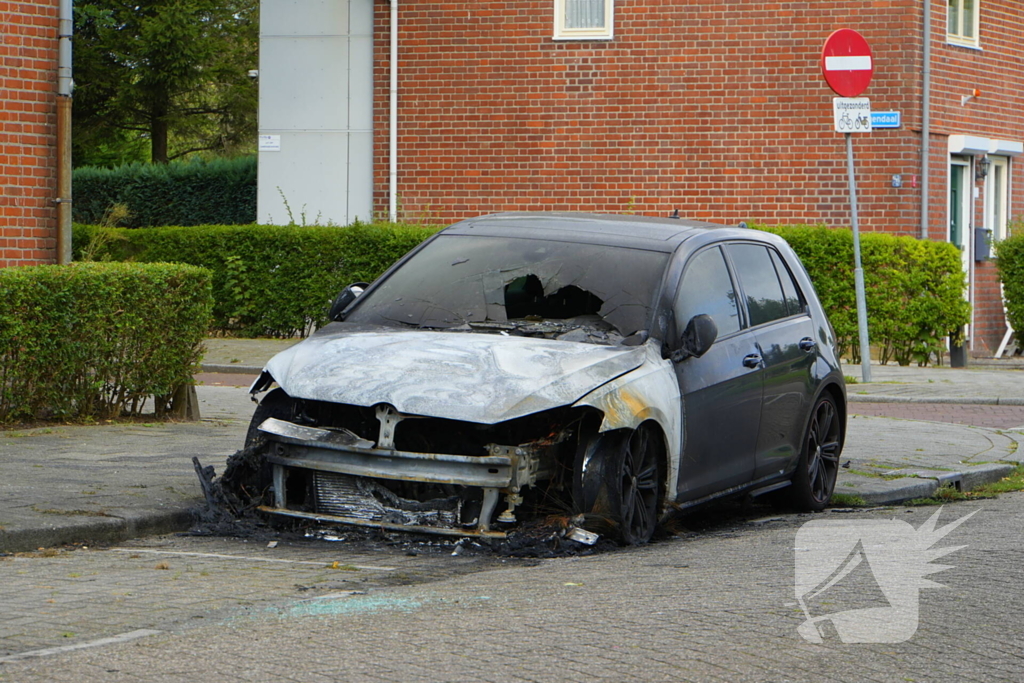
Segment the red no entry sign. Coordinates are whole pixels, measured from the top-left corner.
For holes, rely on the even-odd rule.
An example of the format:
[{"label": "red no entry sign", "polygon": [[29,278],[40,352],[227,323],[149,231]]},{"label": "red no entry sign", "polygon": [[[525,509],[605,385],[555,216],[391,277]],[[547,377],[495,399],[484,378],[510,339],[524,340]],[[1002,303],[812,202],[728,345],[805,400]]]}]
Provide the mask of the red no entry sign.
[{"label": "red no entry sign", "polygon": [[866,89],[873,75],[873,62],[869,46],[861,34],[851,29],[839,29],[832,33],[825,42],[822,52],[821,67],[826,82],[841,97],[856,97]]}]

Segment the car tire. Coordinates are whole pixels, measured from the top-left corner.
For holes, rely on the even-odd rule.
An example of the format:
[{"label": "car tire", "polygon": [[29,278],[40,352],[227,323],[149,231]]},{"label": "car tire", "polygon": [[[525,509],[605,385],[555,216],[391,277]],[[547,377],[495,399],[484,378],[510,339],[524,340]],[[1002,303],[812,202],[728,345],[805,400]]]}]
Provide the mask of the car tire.
[{"label": "car tire", "polygon": [[245,447],[248,448],[264,440],[258,430],[259,425],[269,418],[287,420],[294,419],[295,401],[285,393],[283,389],[277,388],[268,393],[258,404],[250,421],[245,440]]},{"label": "car tire", "polygon": [[801,511],[820,511],[828,504],[835,486],[839,465],[842,440],[840,418],[834,399],[826,393],[815,402],[804,438],[800,459],[790,487],[784,489],[790,506]]},{"label": "car tire", "polygon": [[244,449],[229,458],[220,484],[247,506],[271,503],[269,494],[272,486],[272,465],[264,458],[265,440],[258,430],[259,424],[271,417],[287,420],[294,419],[295,401],[281,389],[277,388],[267,394],[256,407],[246,434]]},{"label": "car tire", "polygon": [[622,544],[639,545],[649,542],[657,528],[659,504],[663,479],[663,442],[657,430],[650,425],[644,424],[634,430],[620,430],[596,435],[582,443],[578,452],[575,472],[574,491],[577,511],[585,515],[589,526],[609,535]]}]

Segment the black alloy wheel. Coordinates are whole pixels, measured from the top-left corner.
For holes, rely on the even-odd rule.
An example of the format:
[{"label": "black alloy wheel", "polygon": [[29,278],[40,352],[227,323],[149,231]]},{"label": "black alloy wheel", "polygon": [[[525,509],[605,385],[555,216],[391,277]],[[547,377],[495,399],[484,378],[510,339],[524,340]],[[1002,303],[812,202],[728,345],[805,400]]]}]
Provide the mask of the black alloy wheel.
[{"label": "black alloy wheel", "polygon": [[577,511],[587,515],[587,526],[611,536],[621,543],[631,545],[644,544],[651,539],[658,525],[659,500],[663,481],[664,444],[657,430],[645,423],[635,430],[621,430],[595,435],[581,446],[576,465],[574,488]]},{"label": "black alloy wheel", "polygon": [[657,434],[652,434],[652,429],[646,425],[642,425],[629,435],[622,452],[618,485],[620,538],[623,542],[633,545],[646,543],[651,539],[657,526],[657,509],[661,478]]},{"label": "black alloy wheel", "polygon": [[829,501],[834,489],[838,471],[841,448],[841,429],[839,415],[834,400],[828,395],[823,395],[815,404],[807,430],[800,461],[791,486],[790,501],[795,507],[801,510],[817,511],[823,509]]}]

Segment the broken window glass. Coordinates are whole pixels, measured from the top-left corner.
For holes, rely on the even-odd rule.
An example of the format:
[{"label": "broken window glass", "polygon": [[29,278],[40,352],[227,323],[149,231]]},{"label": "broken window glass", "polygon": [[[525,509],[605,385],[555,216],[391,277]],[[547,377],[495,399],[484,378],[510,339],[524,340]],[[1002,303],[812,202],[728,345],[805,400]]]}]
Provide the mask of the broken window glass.
[{"label": "broken window glass", "polygon": [[345,319],[350,322],[384,325],[398,324],[426,328],[456,328],[470,324],[554,321],[574,321],[583,325],[608,326],[623,337],[645,328],[669,254],[638,249],[544,240],[477,236],[441,235],[359,300]]}]

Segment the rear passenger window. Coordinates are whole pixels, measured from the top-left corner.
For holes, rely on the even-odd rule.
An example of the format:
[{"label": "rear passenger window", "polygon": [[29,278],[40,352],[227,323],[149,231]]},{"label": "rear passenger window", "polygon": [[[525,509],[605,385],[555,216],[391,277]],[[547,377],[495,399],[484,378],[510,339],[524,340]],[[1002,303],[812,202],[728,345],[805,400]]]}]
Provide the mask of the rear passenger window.
[{"label": "rear passenger window", "polygon": [[789,316],[788,308],[777,273],[768,249],[764,246],[751,244],[729,244],[727,248],[735,266],[745,298],[751,327]]},{"label": "rear passenger window", "polygon": [[675,315],[680,334],[691,317],[700,314],[707,314],[716,322],[719,338],[740,330],[737,299],[722,252],[717,246],[698,253],[688,264],[680,285],[675,304]]},{"label": "rear passenger window", "polygon": [[801,297],[797,286],[791,272],[783,262],[780,255],[774,250],[769,250],[779,278],[781,280],[784,296],[786,302],[789,315],[796,315],[805,312],[805,305]]}]

